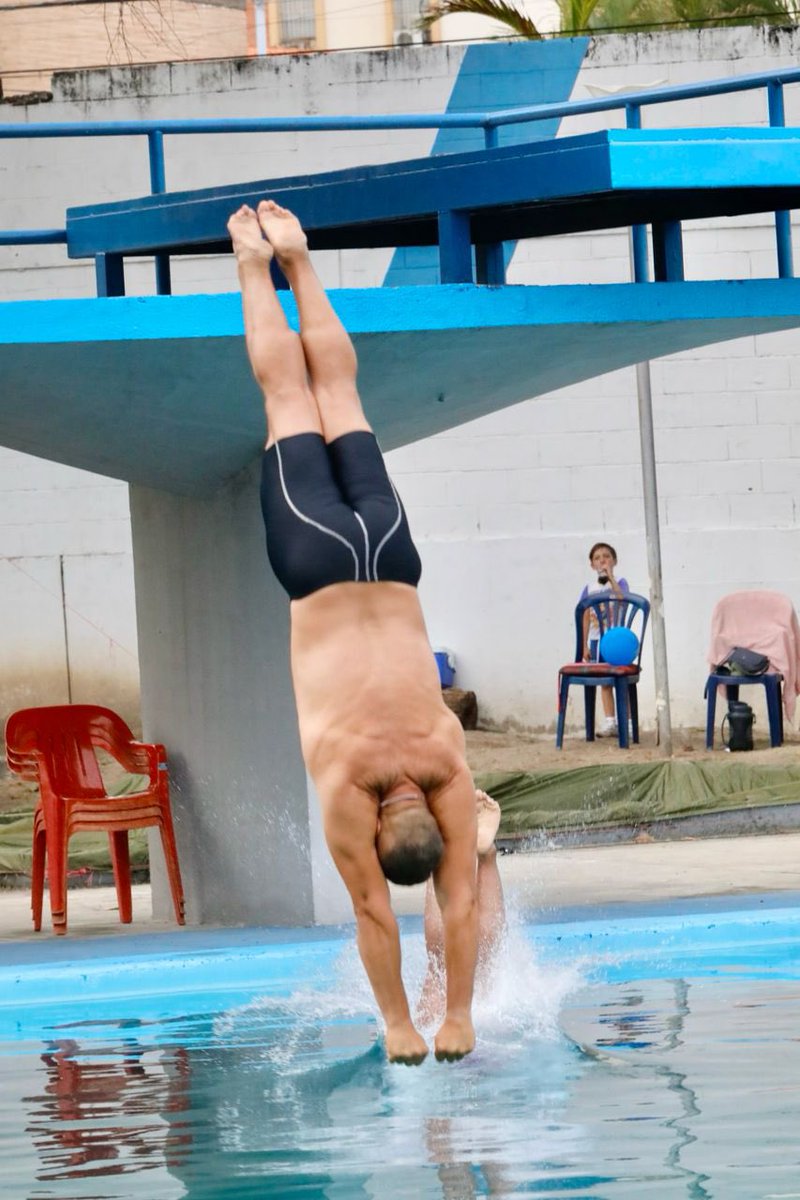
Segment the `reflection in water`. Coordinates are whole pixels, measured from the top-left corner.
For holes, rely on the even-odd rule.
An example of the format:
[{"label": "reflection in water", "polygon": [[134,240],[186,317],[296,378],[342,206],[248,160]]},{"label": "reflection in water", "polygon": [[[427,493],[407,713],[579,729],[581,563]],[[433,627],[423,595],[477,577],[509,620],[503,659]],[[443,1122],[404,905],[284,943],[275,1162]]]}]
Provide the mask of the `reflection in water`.
[{"label": "reflection in water", "polygon": [[[461,1064],[439,1064],[431,1059],[417,1070],[390,1066],[376,1040],[375,1004],[354,948],[343,953],[337,976],[324,991],[297,992],[288,999],[263,998],[215,1020],[213,1044],[192,1065],[193,1110],[203,1106],[202,1150],[175,1170],[189,1200],[241,1200],[248,1197],[314,1200],[471,1200],[472,1196],[514,1197],[531,1179],[566,1173],[584,1134],[563,1119],[571,1079],[587,1068],[559,1037],[557,1016],[565,995],[579,979],[574,969],[541,971],[526,941],[512,932],[505,957],[487,993],[478,995],[475,1010],[480,1050]],[[405,943],[405,974],[420,987],[426,965],[421,937]]]},{"label": "reflection in water", "polygon": [[[596,1040],[596,1046],[613,1051],[677,1051],[684,1043],[684,1026],[691,1013],[689,1001],[690,984],[682,979],[664,980],[656,998],[651,994],[648,1005],[641,983],[624,986],[614,998],[601,1005],[598,1023],[607,1032]],[[654,1068],[678,1102],[678,1112],[664,1121],[664,1127],[671,1130],[674,1136],[665,1149],[664,1164],[678,1176],[683,1176],[688,1200],[712,1200],[712,1196],[705,1186],[709,1176],[684,1167],[682,1160],[682,1151],[698,1140],[692,1126],[702,1115],[697,1096],[686,1074],[672,1069],[666,1062]]]},{"label": "reflection in water", "polygon": [[[26,1097],[30,1115],[27,1129],[39,1154],[40,1168],[36,1176],[39,1182],[133,1173],[173,1164],[188,1150],[190,1139],[185,1122],[166,1123],[162,1118],[186,1111],[189,1101],[189,1056],[181,1046],[147,1052],[130,1030],[111,1046],[83,1046],[71,1037],[55,1038],[40,1058],[47,1072],[43,1094]],[[135,1030],[139,1021],[119,1023]]]},{"label": "reflection in water", "polygon": [[475,1200],[479,1197],[511,1197],[516,1189],[509,1173],[500,1162],[483,1161],[477,1164],[464,1157],[457,1157],[453,1143],[453,1121],[448,1118],[428,1118],[425,1123],[427,1147],[430,1161],[437,1165],[437,1172],[441,1187],[442,1200]]},{"label": "reflection in water", "polygon": [[[666,1066],[660,1069],[666,1078],[669,1089],[677,1096],[680,1106],[680,1113],[666,1124],[675,1131],[675,1141],[667,1156],[667,1164],[685,1176],[688,1200],[713,1200],[712,1194],[704,1186],[710,1179],[710,1175],[695,1172],[683,1165],[682,1158],[683,1150],[697,1141],[697,1136],[693,1131],[694,1120],[702,1115],[698,1098],[687,1075]],[[691,1015],[689,999],[690,985],[686,980],[673,980],[675,1013],[665,1021],[666,1036],[665,1041],[666,1048],[674,1051],[684,1044],[682,1036],[685,1022]]]},{"label": "reflection in water", "polygon": [[[639,980],[635,984],[598,985],[587,990],[565,1017],[571,1037],[599,1055],[598,1070],[577,1080],[570,1111],[596,1106],[596,1123],[604,1126],[604,1140],[596,1147],[605,1163],[624,1162],[629,1179],[647,1181],[658,1195],[683,1200],[752,1200],[757,1196],[792,1196],[797,1190],[797,1147],[795,1131],[800,1123],[800,1042],[795,1036],[800,1010],[796,984],[778,979],[757,979],[717,978]],[[627,1130],[624,1157],[613,1135],[615,1121]],[[632,999],[645,1020],[637,1023],[634,1037],[628,1020]],[[605,1193],[612,1199],[626,1194],[620,1183]]]},{"label": "reflection in water", "polygon": [[[418,1071],[388,1066],[377,1033],[373,996],[353,949],[343,955],[337,977],[318,990],[296,991],[290,998],[265,997],[219,1017],[190,1018],[169,1027],[170,1045],[162,1045],[167,1027],[137,1022],[76,1025],[62,1030],[41,1056],[48,1078],[41,1094],[30,1096],[28,1129],[39,1155],[37,1197],[82,1195],[57,1189],[71,1180],[103,1189],[85,1195],[121,1198],[181,1197],[185,1200],[300,1200],[431,1200],[513,1195],[532,1174],[552,1174],[551,1161],[572,1160],[583,1133],[562,1121],[571,1079],[586,1068],[559,1039],[556,1014],[577,977],[574,970],[541,972],[524,940],[509,943],[508,962],[475,1005],[481,1051],[460,1065],[428,1063]],[[425,960],[421,937],[407,947],[406,970],[421,983]],[[153,1189],[154,1167],[168,1168],[173,1190]]]},{"label": "reflection in water", "polygon": [[640,1049],[650,1047],[653,1043],[651,1035],[661,1030],[661,1020],[658,1012],[644,1006],[644,997],[639,987],[631,987],[617,1000],[602,1006],[599,1024],[610,1027],[608,1033],[597,1039],[597,1045],[611,1049]]},{"label": "reflection in water", "polygon": [[[39,1157],[28,1187],[4,1189],[10,1200],[257,1200],[514,1200],[535,1194],[579,1195],[586,1200],[638,1200],[645,1194],[664,1200],[751,1200],[757,1195],[792,1191],[796,1167],[795,1129],[800,1121],[797,990],[779,982],[652,980],[590,986],[565,1010],[575,973],[537,967],[528,947],[512,939],[496,979],[475,1005],[479,1050],[459,1065],[430,1062],[415,1070],[389,1066],[377,1040],[374,1004],[354,950],[343,955],[338,971],[321,987],[278,998],[268,996],[223,1014],[190,1016],[170,1022],[112,1021],[61,1028],[37,1055],[39,1087],[22,1071],[15,1102],[10,1079],[0,1094],[9,1110],[25,1095],[27,1134]],[[406,971],[421,982],[424,966],[422,940],[406,945]],[[577,1041],[593,1048],[599,1059],[581,1053],[558,1033],[559,1020]]]}]

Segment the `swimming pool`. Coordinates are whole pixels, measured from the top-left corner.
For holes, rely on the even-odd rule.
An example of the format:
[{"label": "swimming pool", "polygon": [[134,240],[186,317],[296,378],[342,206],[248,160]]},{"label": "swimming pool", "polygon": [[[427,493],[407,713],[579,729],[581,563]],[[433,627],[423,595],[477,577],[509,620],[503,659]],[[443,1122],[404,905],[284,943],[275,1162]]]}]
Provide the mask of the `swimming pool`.
[{"label": "swimming pool", "polygon": [[[374,1005],[347,931],[204,931],[80,943],[81,962],[68,962],[78,942],[6,946],[0,974],[0,1177],[8,1200],[159,1200],[279,1197],[283,1200],[394,1200],[398,1198],[550,1197],[751,1200],[800,1196],[800,909],[797,897],[744,909],[709,903],[693,914],[680,904],[632,917],[512,925],[491,989],[476,1002],[477,1052],[459,1065],[427,1062],[417,1070],[388,1065],[378,1042]],[[419,922],[408,920],[404,929],[405,975],[419,983],[425,958]]]}]

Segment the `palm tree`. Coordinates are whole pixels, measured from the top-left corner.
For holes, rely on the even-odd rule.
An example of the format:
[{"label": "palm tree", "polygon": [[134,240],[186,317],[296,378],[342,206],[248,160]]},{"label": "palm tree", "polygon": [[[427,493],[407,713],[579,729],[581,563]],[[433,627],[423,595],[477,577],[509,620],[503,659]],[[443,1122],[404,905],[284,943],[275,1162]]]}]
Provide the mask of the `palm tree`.
[{"label": "palm tree", "polygon": [[497,21],[506,26],[522,39],[529,40],[539,40],[542,36],[532,19],[507,0],[432,0],[430,8],[419,20],[418,25],[423,30],[428,29],[444,16],[462,13],[486,16]]}]

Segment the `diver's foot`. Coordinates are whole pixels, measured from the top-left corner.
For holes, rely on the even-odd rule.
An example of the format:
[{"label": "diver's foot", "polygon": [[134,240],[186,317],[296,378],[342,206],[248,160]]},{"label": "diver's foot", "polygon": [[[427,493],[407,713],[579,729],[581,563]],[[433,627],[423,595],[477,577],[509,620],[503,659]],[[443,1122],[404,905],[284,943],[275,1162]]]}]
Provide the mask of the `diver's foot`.
[{"label": "diver's foot", "polygon": [[477,852],[479,857],[486,855],[493,848],[501,817],[501,810],[499,804],[484,791],[476,789],[477,823]]},{"label": "diver's foot", "polygon": [[307,237],[297,217],[287,209],[281,207],[271,200],[262,200],[258,206],[257,215],[262,230],[274,249],[277,260],[281,267],[285,269],[300,260],[308,257]]},{"label": "diver's foot", "polygon": [[387,1056],[390,1062],[406,1065],[420,1065],[428,1055],[428,1045],[409,1020],[398,1026],[387,1026],[385,1037],[385,1041]]},{"label": "diver's foot", "polygon": [[239,264],[258,263],[268,266],[273,256],[273,249],[270,243],[264,239],[256,212],[247,205],[243,205],[230,217],[227,226],[232,241],[234,253]]},{"label": "diver's foot", "polygon": [[435,1056],[438,1061],[457,1061],[471,1053],[475,1045],[475,1037],[474,1030],[470,1017],[462,1015],[458,1017],[446,1016],[444,1022],[435,1037]]}]

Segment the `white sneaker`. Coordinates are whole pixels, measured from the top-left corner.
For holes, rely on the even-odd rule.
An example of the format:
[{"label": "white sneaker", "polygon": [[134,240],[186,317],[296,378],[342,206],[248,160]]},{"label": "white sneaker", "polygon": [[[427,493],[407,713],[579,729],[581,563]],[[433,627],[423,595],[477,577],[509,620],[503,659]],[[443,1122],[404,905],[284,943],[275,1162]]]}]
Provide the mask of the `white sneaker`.
[{"label": "white sneaker", "polygon": [[600,728],[596,730],[596,737],[605,738],[618,738],[618,726],[616,720],[611,717],[606,717],[603,722]]}]

